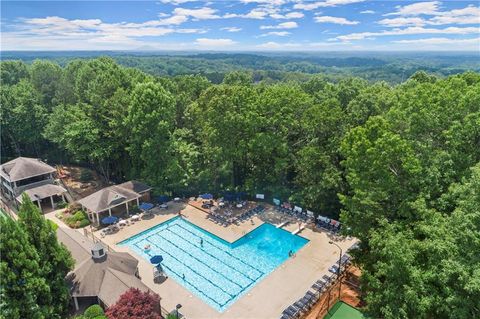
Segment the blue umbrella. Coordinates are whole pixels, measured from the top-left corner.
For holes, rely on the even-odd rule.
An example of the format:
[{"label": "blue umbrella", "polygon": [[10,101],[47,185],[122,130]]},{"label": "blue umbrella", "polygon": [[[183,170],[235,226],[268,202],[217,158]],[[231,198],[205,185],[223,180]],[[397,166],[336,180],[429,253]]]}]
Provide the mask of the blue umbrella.
[{"label": "blue umbrella", "polygon": [[150,203],[141,203],[140,206],[138,206],[139,209],[145,211],[149,210],[154,207],[154,205]]},{"label": "blue umbrella", "polygon": [[103,224],[108,224],[106,225],[114,224],[118,221],[118,217],[114,216],[110,216],[103,218],[102,221]]},{"label": "blue umbrella", "polygon": [[156,255],[150,258],[150,262],[153,264],[159,264],[163,261],[163,257],[160,255]]},{"label": "blue umbrella", "polygon": [[203,199],[213,199],[213,195],[208,193],[204,194],[202,194],[198,197],[201,197]]},{"label": "blue umbrella", "polygon": [[165,195],[159,195],[161,196],[157,196],[157,201],[160,203],[164,203],[169,201],[169,197]]}]

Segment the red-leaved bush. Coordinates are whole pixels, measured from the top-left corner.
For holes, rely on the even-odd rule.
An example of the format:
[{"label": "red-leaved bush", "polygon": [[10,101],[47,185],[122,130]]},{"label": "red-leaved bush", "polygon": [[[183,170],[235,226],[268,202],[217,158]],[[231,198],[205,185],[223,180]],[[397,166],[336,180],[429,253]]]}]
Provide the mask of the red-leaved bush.
[{"label": "red-leaved bush", "polygon": [[110,319],[161,319],[159,312],[160,305],[159,303],[160,299],[157,294],[148,292],[143,292],[140,290],[135,288],[131,288],[123,294],[120,297],[116,304],[110,307],[106,310],[105,315]]}]

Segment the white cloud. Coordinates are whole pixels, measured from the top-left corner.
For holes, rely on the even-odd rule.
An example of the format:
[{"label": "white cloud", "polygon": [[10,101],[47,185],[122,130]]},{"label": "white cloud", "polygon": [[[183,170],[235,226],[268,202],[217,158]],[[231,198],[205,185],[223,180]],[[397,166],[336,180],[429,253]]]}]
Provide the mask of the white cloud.
[{"label": "white cloud", "polygon": [[218,11],[218,10],[207,7],[202,7],[204,8],[195,9],[175,8],[173,12],[173,16],[180,16],[191,17],[195,19],[201,20],[212,19],[217,19],[221,17],[215,13]]},{"label": "white cloud", "polygon": [[277,25],[264,25],[260,26],[260,29],[291,29],[299,27],[297,26],[299,25],[295,22],[291,21],[287,22],[284,22]]},{"label": "white cloud", "polygon": [[380,24],[383,25],[390,27],[414,26],[422,26],[426,24],[425,20],[419,17],[399,17],[397,18],[387,19],[383,19],[377,22]]},{"label": "white cloud", "polygon": [[258,37],[276,36],[281,36],[281,37],[290,35],[292,33],[285,31],[272,31],[259,35]]},{"label": "white cloud", "polygon": [[178,5],[190,2],[194,2],[199,0],[159,0],[163,3],[166,4]]},{"label": "white cloud", "polygon": [[[117,23],[106,23],[99,19],[75,19],[71,20],[56,16],[41,18],[19,19],[20,23],[13,26],[15,31],[6,31],[2,32],[2,45],[4,49],[55,49],[67,49],[71,50],[96,48],[100,49],[133,48],[144,45],[144,40],[137,40],[138,38],[149,37],[160,37],[168,34],[179,33],[201,34],[208,31],[201,29],[189,28],[177,29],[166,25],[177,24],[184,20],[175,15],[167,19],[151,20],[140,23],[129,23],[125,22]],[[177,17],[176,21],[170,20],[174,17]]]},{"label": "white cloud", "polygon": [[456,9],[449,11],[442,12],[438,12],[434,17],[429,20],[429,23],[433,25],[452,24],[480,24],[480,7],[471,6],[471,5],[461,9]]},{"label": "white cloud", "polygon": [[330,23],[344,25],[355,25],[359,23],[358,21],[354,21],[348,20],[344,18],[340,17],[324,16],[318,16],[314,18],[315,22],[320,23]]},{"label": "white cloud", "polygon": [[276,50],[281,49],[279,50],[292,49],[297,49],[305,47],[305,44],[288,42],[286,43],[280,43],[271,41],[269,42],[263,43],[256,46],[258,48],[270,50]]},{"label": "white cloud", "polygon": [[455,45],[474,44],[478,44],[477,49],[479,45],[480,47],[480,37],[476,37],[478,38],[462,39],[439,38],[429,38],[419,39],[405,40],[401,40],[391,41],[395,43],[412,44],[443,45]]},{"label": "white cloud", "polygon": [[474,51],[478,52],[478,48],[480,47],[480,37],[463,39],[455,38],[436,37],[434,38],[412,39],[392,41],[392,46],[398,45],[408,49],[413,45],[422,50],[437,51],[441,50],[448,51]]},{"label": "white cloud", "polygon": [[246,4],[250,3],[267,4],[267,5],[280,6],[285,4],[290,1],[286,0],[241,0],[241,2]]},{"label": "white cloud", "polygon": [[375,11],[371,10],[366,10],[359,12],[362,14],[372,14],[377,13]]},{"label": "white cloud", "polygon": [[386,14],[389,15],[413,16],[424,15],[432,15],[438,13],[438,7],[440,3],[439,1],[431,1],[427,2],[420,2],[403,6],[396,6],[397,12]]},{"label": "white cloud", "polygon": [[[427,15],[433,16],[430,18],[422,18],[413,14],[409,14],[410,10],[407,10],[407,14],[401,15],[400,17],[389,19],[384,19],[377,22],[380,24],[392,27],[412,26],[433,25],[462,24],[480,24],[480,8],[471,5],[461,9],[456,9],[449,11],[436,11],[431,8],[428,10],[424,10],[424,12],[431,12]],[[386,14],[388,15],[392,15],[397,13]],[[402,7],[403,10],[406,7]]]},{"label": "white cloud", "polygon": [[355,33],[344,35],[339,36],[333,39],[344,41],[361,40],[368,38],[372,38],[380,36],[395,36],[404,35],[427,34],[474,34],[478,33],[478,28],[474,27],[468,27],[464,28],[456,27],[450,27],[442,29],[431,28],[415,27],[407,27],[409,28],[401,29],[386,30],[379,32],[369,32]]},{"label": "white cloud", "polygon": [[182,15],[173,15],[173,16],[163,19],[161,19],[158,23],[158,25],[178,25],[188,21],[188,18],[186,16]]},{"label": "white cloud", "polygon": [[216,47],[229,46],[233,45],[237,43],[231,39],[221,39],[203,38],[200,38],[196,39],[195,44],[199,46],[212,47]]},{"label": "white cloud", "polygon": [[308,10],[313,10],[317,9],[321,7],[333,7],[341,5],[345,5],[355,3],[362,2],[366,0],[325,0],[327,1],[308,2],[304,2],[295,4],[293,7],[294,9],[305,10],[310,11]]},{"label": "white cloud", "polygon": [[290,12],[285,14],[281,14],[275,13],[276,14],[271,14],[270,17],[274,19],[290,19],[303,18],[304,16],[304,14],[300,12]]},{"label": "white cloud", "polygon": [[236,27],[226,27],[219,29],[225,31],[230,32],[238,32],[242,30],[242,28]]}]

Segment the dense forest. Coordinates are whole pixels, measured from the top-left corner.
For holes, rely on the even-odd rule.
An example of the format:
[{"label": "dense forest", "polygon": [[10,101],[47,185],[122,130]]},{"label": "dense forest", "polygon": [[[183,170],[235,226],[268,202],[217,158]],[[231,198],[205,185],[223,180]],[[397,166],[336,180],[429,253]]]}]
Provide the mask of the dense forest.
[{"label": "dense forest", "polygon": [[[122,66],[133,67],[155,76],[169,76],[199,74],[205,76],[211,83],[220,84],[226,74],[233,71],[250,71],[253,75],[253,81],[273,82],[294,80],[299,81],[307,81],[320,72],[328,80],[336,81],[347,76],[353,76],[365,79],[370,82],[383,81],[392,84],[399,84],[420,70],[443,77],[468,71],[480,72],[480,56],[474,52],[463,53],[459,52],[402,52],[360,52],[350,53],[346,52],[278,53],[211,53],[199,52],[194,54],[190,52],[170,52],[112,51],[107,54]],[[17,59],[30,63],[39,58],[47,59],[62,66],[75,59],[89,59],[98,57],[106,53],[102,51],[87,51],[33,52],[13,51],[3,53],[1,58],[11,60]]]},{"label": "dense forest", "polygon": [[71,162],[91,165],[109,180],[141,179],[154,186],[156,192],[189,195],[204,192],[218,193],[226,189],[265,193],[292,201],[321,214],[341,218],[345,232],[362,240],[355,260],[363,268],[362,287],[366,294],[367,312],[377,318],[477,318],[480,314],[480,73],[468,72],[441,78],[420,70],[398,85],[350,77],[329,78],[317,73],[304,79],[284,78],[280,81],[257,81],[253,72],[235,71],[227,73],[217,85],[200,75],[161,77],[119,65],[111,57],[72,60],[61,66],[51,61],[37,60],[30,64],[18,61],[1,62],[1,133],[2,161],[21,155],[45,158],[52,163]]}]

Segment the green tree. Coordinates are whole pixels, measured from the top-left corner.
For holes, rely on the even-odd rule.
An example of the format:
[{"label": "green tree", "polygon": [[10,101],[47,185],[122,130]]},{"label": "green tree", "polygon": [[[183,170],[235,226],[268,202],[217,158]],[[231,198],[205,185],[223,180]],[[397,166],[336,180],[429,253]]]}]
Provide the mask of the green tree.
[{"label": "green tree", "polygon": [[3,318],[20,319],[28,318],[37,319],[49,318],[49,307],[43,303],[43,299],[49,296],[50,293],[48,284],[39,266],[41,261],[39,255],[34,246],[30,244],[28,237],[24,229],[16,222],[10,218],[0,218],[0,249],[2,256],[0,263],[0,311]]},{"label": "green tree", "polygon": [[74,267],[74,262],[69,252],[64,245],[57,241],[56,233],[50,222],[42,216],[37,206],[32,202],[28,196],[24,193],[22,197],[22,204],[19,211],[19,221],[20,227],[24,229],[27,235],[28,241],[37,251],[39,258],[38,266],[41,274],[44,278],[49,287],[49,293],[45,295],[39,301],[39,305],[47,310],[47,318],[62,318],[66,313],[70,298],[68,288],[65,281],[66,274]]},{"label": "green tree", "polygon": [[40,96],[30,82],[24,79],[19,82],[18,84],[6,87],[2,87],[1,92],[2,109],[1,113],[2,117],[2,135],[8,138],[3,141],[12,145],[17,155],[28,155],[39,156],[42,150],[45,141],[42,135],[42,131],[45,124],[48,111],[43,105]]},{"label": "green tree", "polygon": [[152,82],[137,84],[132,94],[131,100],[125,124],[129,127],[128,150],[133,162],[134,169],[131,173],[135,176],[141,176],[148,182],[157,187],[161,191],[168,191],[168,184],[173,183],[172,176],[176,178],[176,164],[173,157],[172,146],[172,134],[174,126],[175,104],[173,97],[158,84]]},{"label": "green tree", "polygon": [[399,220],[414,222],[417,217],[411,213],[410,204],[416,200],[420,190],[419,186],[421,166],[409,142],[393,131],[388,123],[382,117],[374,117],[369,119],[364,127],[357,127],[349,132],[342,143],[341,150],[345,158],[342,163],[346,170],[346,178],[350,186],[350,192],[341,195],[341,200],[345,208],[342,217],[362,241],[367,241],[370,229],[374,229],[380,220],[385,219],[391,222]]},{"label": "green tree", "polygon": [[59,87],[60,81],[62,75],[62,71],[60,67],[56,64],[52,62],[43,60],[35,60],[30,67],[30,71],[31,83],[35,88],[42,98],[43,106],[50,108],[54,105],[54,98],[56,94],[57,88]]},{"label": "green tree", "polygon": [[0,81],[2,85],[15,85],[21,80],[29,77],[27,66],[23,61],[2,61],[0,64]]}]

